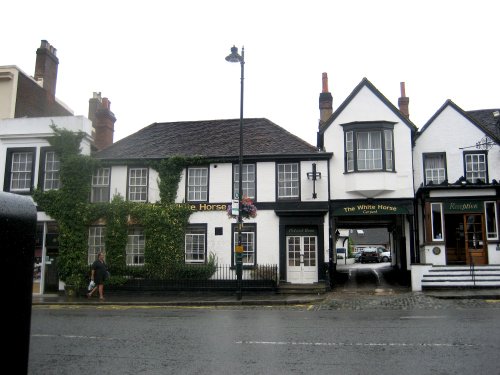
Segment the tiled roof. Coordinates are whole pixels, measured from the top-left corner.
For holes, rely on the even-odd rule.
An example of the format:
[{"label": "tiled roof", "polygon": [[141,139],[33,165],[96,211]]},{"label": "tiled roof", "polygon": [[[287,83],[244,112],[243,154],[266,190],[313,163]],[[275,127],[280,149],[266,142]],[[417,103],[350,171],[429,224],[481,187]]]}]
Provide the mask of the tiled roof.
[{"label": "tiled roof", "polygon": [[[176,155],[181,156],[222,157],[234,157],[239,155],[239,119],[188,121],[164,123],[154,123],[98,152],[95,157],[101,159],[157,159]],[[317,154],[316,148],[265,118],[248,118],[243,121],[243,155],[248,156],[256,156],[275,155],[273,156]],[[313,126],[310,131],[314,131]]]},{"label": "tiled roof", "polygon": [[496,111],[500,111],[500,109],[489,109],[466,111],[469,116],[473,118],[499,140],[500,138],[500,117],[494,117],[493,113]]}]

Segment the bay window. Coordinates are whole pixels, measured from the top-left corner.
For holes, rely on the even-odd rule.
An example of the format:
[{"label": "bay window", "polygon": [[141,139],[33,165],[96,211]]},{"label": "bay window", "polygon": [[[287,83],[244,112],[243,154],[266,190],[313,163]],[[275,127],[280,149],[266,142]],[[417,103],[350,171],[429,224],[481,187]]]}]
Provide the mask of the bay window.
[{"label": "bay window", "polygon": [[345,168],[347,172],[382,171],[394,171],[394,156],[393,123],[385,122],[369,122],[367,123],[360,123],[344,124],[345,160]]}]

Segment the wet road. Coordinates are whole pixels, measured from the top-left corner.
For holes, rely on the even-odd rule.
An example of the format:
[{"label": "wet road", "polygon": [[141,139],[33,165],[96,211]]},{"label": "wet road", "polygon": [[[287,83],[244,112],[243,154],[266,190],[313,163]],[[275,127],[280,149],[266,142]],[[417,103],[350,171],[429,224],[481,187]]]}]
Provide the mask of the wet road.
[{"label": "wet road", "polygon": [[404,292],[409,291],[409,287],[400,283],[395,275],[394,270],[389,263],[374,263],[362,264],[356,263],[349,265],[338,265],[337,268],[338,275],[335,288],[336,292],[351,293],[381,293]]},{"label": "wet road", "polygon": [[101,306],[41,306],[33,308],[29,374],[192,374],[385,374],[498,374],[500,345],[500,325],[498,304],[481,308],[467,308],[452,301],[438,309],[407,306],[402,309],[384,305],[384,310],[374,310],[361,304],[354,309],[321,309],[327,305],[272,307],[168,308]]}]

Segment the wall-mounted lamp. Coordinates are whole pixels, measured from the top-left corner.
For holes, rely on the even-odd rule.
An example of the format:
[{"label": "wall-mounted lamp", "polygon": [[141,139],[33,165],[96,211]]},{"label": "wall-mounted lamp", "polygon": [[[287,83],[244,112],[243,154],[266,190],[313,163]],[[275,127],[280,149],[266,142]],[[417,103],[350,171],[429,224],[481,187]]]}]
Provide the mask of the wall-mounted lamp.
[{"label": "wall-mounted lamp", "polygon": [[307,172],[307,179],[313,181],[313,194],[312,196],[314,200],[315,198],[316,200],[317,196],[315,189],[316,180],[319,179],[321,179],[321,172],[317,172],[316,169],[316,163],[313,163],[312,166],[312,172]]}]

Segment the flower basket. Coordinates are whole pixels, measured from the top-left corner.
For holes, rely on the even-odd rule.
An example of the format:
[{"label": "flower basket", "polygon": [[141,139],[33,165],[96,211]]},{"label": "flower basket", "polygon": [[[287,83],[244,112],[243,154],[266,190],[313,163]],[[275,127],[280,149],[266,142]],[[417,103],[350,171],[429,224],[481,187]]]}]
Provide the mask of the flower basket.
[{"label": "flower basket", "polygon": [[[248,197],[244,197],[241,201],[241,215],[243,219],[255,218],[257,215],[257,209],[255,205],[253,203],[252,199]],[[230,203],[227,210],[227,214],[229,218],[236,218],[239,216],[235,215],[232,215],[232,206]]]}]

